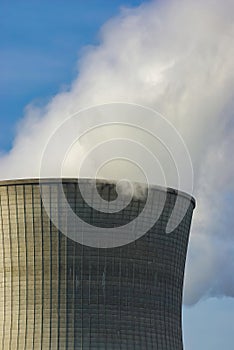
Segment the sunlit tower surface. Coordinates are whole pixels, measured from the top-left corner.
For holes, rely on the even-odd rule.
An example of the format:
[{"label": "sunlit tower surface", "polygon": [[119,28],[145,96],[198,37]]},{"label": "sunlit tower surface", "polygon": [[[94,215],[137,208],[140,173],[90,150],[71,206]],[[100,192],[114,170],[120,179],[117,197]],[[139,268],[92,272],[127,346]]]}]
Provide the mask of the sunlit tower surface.
[{"label": "sunlit tower surface", "polygon": [[[100,248],[84,245],[71,239],[60,231],[51,221],[41,199],[39,180],[0,181],[0,350],[44,349],[124,349],[183,350],[181,318],[181,312],[184,272],[192,213],[195,206],[195,200],[184,193],[171,189],[167,189],[166,202],[159,219],[143,236],[125,245],[109,248]],[[92,197],[89,180],[63,179],[63,188],[71,208],[81,219],[96,227],[114,227],[126,224],[138,216],[145,204],[145,200],[133,198],[127,207],[118,212],[109,214],[97,211],[86,203],[80,192],[79,183],[87,187],[87,193]],[[166,233],[166,227],[176,200],[179,196],[181,206],[188,205],[186,213],[179,225],[170,233]],[[58,179],[43,180],[43,190],[49,194],[51,208],[58,207],[60,202]],[[116,198],[116,188],[114,183],[97,181],[97,189],[104,200],[111,201]],[[151,205],[157,205],[161,189],[153,186],[150,190],[155,194],[155,201]]]}]

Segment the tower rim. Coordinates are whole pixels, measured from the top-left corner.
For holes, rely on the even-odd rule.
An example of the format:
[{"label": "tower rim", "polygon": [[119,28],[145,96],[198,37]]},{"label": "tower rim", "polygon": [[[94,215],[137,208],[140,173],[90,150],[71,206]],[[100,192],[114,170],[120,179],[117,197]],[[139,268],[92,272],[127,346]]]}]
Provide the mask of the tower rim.
[{"label": "tower rim", "polygon": [[[108,184],[112,185],[117,184],[118,180],[111,179],[107,179],[97,178],[99,179],[88,178],[60,177],[62,178],[56,177],[47,177],[43,178],[33,177],[31,178],[22,178],[10,179],[0,180],[0,187],[3,186],[25,185],[46,184],[55,184],[61,182],[61,179],[63,184],[69,183],[86,182],[86,183],[95,181],[98,183]],[[171,194],[177,195],[185,198],[191,201],[195,209],[196,206],[196,201],[194,197],[186,192],[170,187],[166,187],[153,184],[149,186],[150,190],[161,191],[166,191]],[[147,184],[138,182],[134,182],[136,185],[145,186],[147,187]]]}]

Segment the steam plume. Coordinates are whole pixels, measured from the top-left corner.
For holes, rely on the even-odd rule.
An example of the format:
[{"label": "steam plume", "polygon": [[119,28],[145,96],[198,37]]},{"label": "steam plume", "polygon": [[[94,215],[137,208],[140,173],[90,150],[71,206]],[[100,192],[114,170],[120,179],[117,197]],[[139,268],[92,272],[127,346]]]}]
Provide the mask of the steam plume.
[{"label": "steam plume", "polygon": [[[208,1],[177,0],[173,1],[153,1],[134,9],[122,9],[120,14],[105,24],[100,33],[100,45],[87,48],[78,64],[79,73],[68,91],[61,92],[52,99],[48,105],[38,108],[32,104],[26,108],[25,116],[21,122],[11,151],[0,158],[0,170],[1,178],[38,177],[40,160],[45,145],[50,136],[63,120],[81,109],[92,105],[117,101],[141,104],[156,109],[170,120],[184,138],[191,155],[195,172],[195,194],[198,204],[193,224],[186,277],[185,303],[192,304],[206,296],[234,296],[234,266],[233,219],[232,210],[234,202],[234,166],[232,150],[234,138],[233,106],[234,76],[234,1]],[[83,148],[87,147],[84,139]]]}]

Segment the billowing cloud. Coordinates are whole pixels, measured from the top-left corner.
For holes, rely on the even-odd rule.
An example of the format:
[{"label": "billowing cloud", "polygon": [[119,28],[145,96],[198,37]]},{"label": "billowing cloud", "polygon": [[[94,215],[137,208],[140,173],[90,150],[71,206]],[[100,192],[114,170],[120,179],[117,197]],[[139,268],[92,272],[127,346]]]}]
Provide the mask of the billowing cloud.
[{"label": "billowing cloud", "polygon": [[[134,9],[122,9],[120,14],[106,23],[100,31],[100,42],[98,46],[86,48],[78,64],[78,75],[68,90],[58,94],[43,108],[38,108],[33,105],[28,106],[24,118],[19,126],[12,150],[0,158],[0,178],[33,177],[39,176],[39,165],[45,145],[57,127],[67,118],[81,109],[98,104],[113,102],[123,102],[140,104],[157,110],[169,120],[181,134],[187,145],[193,162],[195,175],[195,195],[198,203],[193,223],[186,274],[185,303],[193,304],[203,297],[212,295],[219,296],[223,295],[234,296],[233,263],[234,250],[233,235],[233,217],[234,165],[232,152],[234,137],[233,107],[234,75],[234,1],[215,1],[170,0],[166,1],[152,1]],[[80,151],[84,152],[87,144],[85,139]]]}]

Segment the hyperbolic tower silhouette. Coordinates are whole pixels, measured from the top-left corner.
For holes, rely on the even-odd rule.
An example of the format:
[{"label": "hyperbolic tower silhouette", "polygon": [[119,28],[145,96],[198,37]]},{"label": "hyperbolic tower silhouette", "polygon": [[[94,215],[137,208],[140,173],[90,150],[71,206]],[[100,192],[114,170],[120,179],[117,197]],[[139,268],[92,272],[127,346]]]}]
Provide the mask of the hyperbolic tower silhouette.
[{"label": "hyperbolic tower silhouette", "polygon": [[[184,271],[192,212],[196,203],[190,196],[172,189],[167,189],[166,202],[161,216],[151,229],[138,239],[123,246],[110,248],[97,248],[83,245],[68,238],[52,223],[43,206],[40,193],[39,180],[0,181],[0,348],[4,350],[40,349],[128,349],[179,350],[183,349],[181,319],[181,309]],[[83,183],[91,194],[88,180],[63,179],[63,187],[69,203],[74,211],[86,222],[99,227],[120,226],[134,219],[144,207],[144,200],[135,198],[120,212],[110,214],[99,212],[88,205],[83,199],[79,189],[79,183]],[[179,195],[181,206],[188,205],[188,209],[183,219],[175,230],[169,234],[165,232],[168,221],[176,200]],[[49,193],[51,208],[59,205],[58,180],[43,180],[43,189]],[[115,184],[98,181],[97,188],[100,194],[105,200],[110,201],[116,197]],[[149,190],[160,194],[161,188],[153,187]],[[160,196],[155,196],[156,202]]]}]

